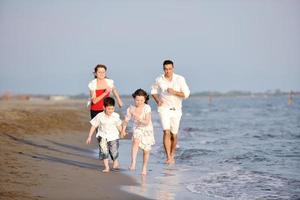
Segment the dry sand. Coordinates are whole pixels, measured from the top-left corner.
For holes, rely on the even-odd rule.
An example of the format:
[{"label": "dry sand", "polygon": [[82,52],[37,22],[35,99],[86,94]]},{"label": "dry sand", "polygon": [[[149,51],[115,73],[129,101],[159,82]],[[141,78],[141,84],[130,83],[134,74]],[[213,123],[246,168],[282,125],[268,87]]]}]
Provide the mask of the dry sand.
[{"label": "dry sand", "polygon": [[84,144],[89,128],[89,112],[85,106],[85,102],[80,100],[52,101],[43,100],[39,101],[0,101],[0,177],[0,199],[14,199],[18,200],[29,199],[121,199],[146,199],[142,197],[120,190],[121,185],[133,185],[137,184],[134,180],[122,173],[117,171],[111,172],[106,174],[101,172],[102,167],[99,160],[93,158],[93,149],[97,146],[94,144],[89,146]]}]

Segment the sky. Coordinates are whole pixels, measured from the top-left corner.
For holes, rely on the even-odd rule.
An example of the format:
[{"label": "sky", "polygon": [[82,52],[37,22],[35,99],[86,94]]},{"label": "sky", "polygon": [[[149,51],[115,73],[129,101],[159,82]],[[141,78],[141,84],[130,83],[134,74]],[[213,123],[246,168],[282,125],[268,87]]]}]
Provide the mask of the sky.
[{"label": "sky", "polygon": [[0,0],[0,95],[8,91],[17,94],[34,94],[73,95],[84,93],[88,93],[87,83],[93,79],[93,69],[98,64],[104,64],[108,67],[107,76],[115,81],[116,86],[121,94],[130,94],[139,87],[149,91],[157,76],[163,73],[162,63],[166,59],[174,60],[175,73],[185,76],[192,93],[204,91],[216,91],[225,92],[233,90],[240,90],[258,92],[279,89],[285,91],[295,90],[300,92],[300,1],[296,0],[166,0],[159,1],[133,0],[124,1],[80,0],[67,1],[61,0]]}]

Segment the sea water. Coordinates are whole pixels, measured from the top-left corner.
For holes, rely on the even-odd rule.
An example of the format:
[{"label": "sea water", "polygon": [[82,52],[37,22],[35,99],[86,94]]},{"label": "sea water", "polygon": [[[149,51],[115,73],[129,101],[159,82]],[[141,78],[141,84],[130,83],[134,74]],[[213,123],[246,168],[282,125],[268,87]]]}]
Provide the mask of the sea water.
[{"label": "sea water", "polygon": [[[224,200],[243,199],[247,200],[262,199],[266,200],[293,199],[300,199],[300,98],[295,96],[293,105],[288,105],[286,95],[276,97],[224,97],[214,98],[210,103],[207,98],[199,97],[192,97],[183,102],[183,114],[178,137],[178,144],[176,154],[176,165],[165,165],[165,155],[162,140],[162,130],[155,103],[150,102],[152,109],[152,119],[154,127],[156,143],[151,151],[148,176],[141,176],[142,152],[138,154],[137,170],[133,171],[125,170],[130,163],[130,140],[120,140],[120,161],[125,173],[135,178],[141,184],[137,186],[123,186],[123,190],[154,199],[166,200],[193,199],[205,199],[210,200],[217,199]],[[133,103],[132,99],[124,99],[125,106]],[[124,107],[120,112],[125,113]]]}]

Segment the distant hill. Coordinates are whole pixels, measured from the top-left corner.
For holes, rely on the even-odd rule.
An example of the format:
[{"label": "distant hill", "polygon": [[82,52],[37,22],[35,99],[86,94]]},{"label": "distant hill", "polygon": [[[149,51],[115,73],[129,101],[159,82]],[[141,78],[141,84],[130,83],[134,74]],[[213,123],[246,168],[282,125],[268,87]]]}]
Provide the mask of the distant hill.
[{"label": "distant hill", "polygon": [[199,92],[191,94],[191,96],[198,96],[209,97],[207,96],[216,97],[221,97],[225,96],[226,97],[245,96],[279,96],[292,94],[293,95],[300,95],[300,92],[295,92],[293,91],[289,92],[283,91],[276,89],[278,90],[268,90],[264,92],[259,92],[241,91],[231,91],[225,92],[211,91],[207,91]]}]

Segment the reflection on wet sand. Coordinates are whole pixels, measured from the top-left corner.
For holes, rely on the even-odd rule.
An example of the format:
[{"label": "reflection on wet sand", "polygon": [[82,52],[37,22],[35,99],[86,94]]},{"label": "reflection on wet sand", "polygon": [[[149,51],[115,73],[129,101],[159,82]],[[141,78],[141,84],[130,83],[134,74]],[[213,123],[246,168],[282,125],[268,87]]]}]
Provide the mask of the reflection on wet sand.
[{"label": "reflection on wet sand", "polygon": [[156,175],[150,173],[146,176],[141,175],[138,177],[136,177],[136,181],[141,184],[140,185],[134,186],[128,186],[124,187],[125,190],[132,193],[141,195],[142,196],[154,199],[165,200],[175,200],[176,195],[179,191],[180,177],[180,173],[176,173],[177,169],[174,167],[169,167],[167,166],[160,171],[162,172]]},{"label": "reflection on wet sand", "polygon": [[146,182],[146,179],[147,177],[143,175],[140,175],[140,179],[139,181],[137,176],[136,178],[136,182],[140,183],[138,184],[140,185],[133,186],[129,186],[123,187],[125,191],[127,191],[134,194],[140,194],[142,196],[151,198],[153,197],[153,193],[149,188]]}]

